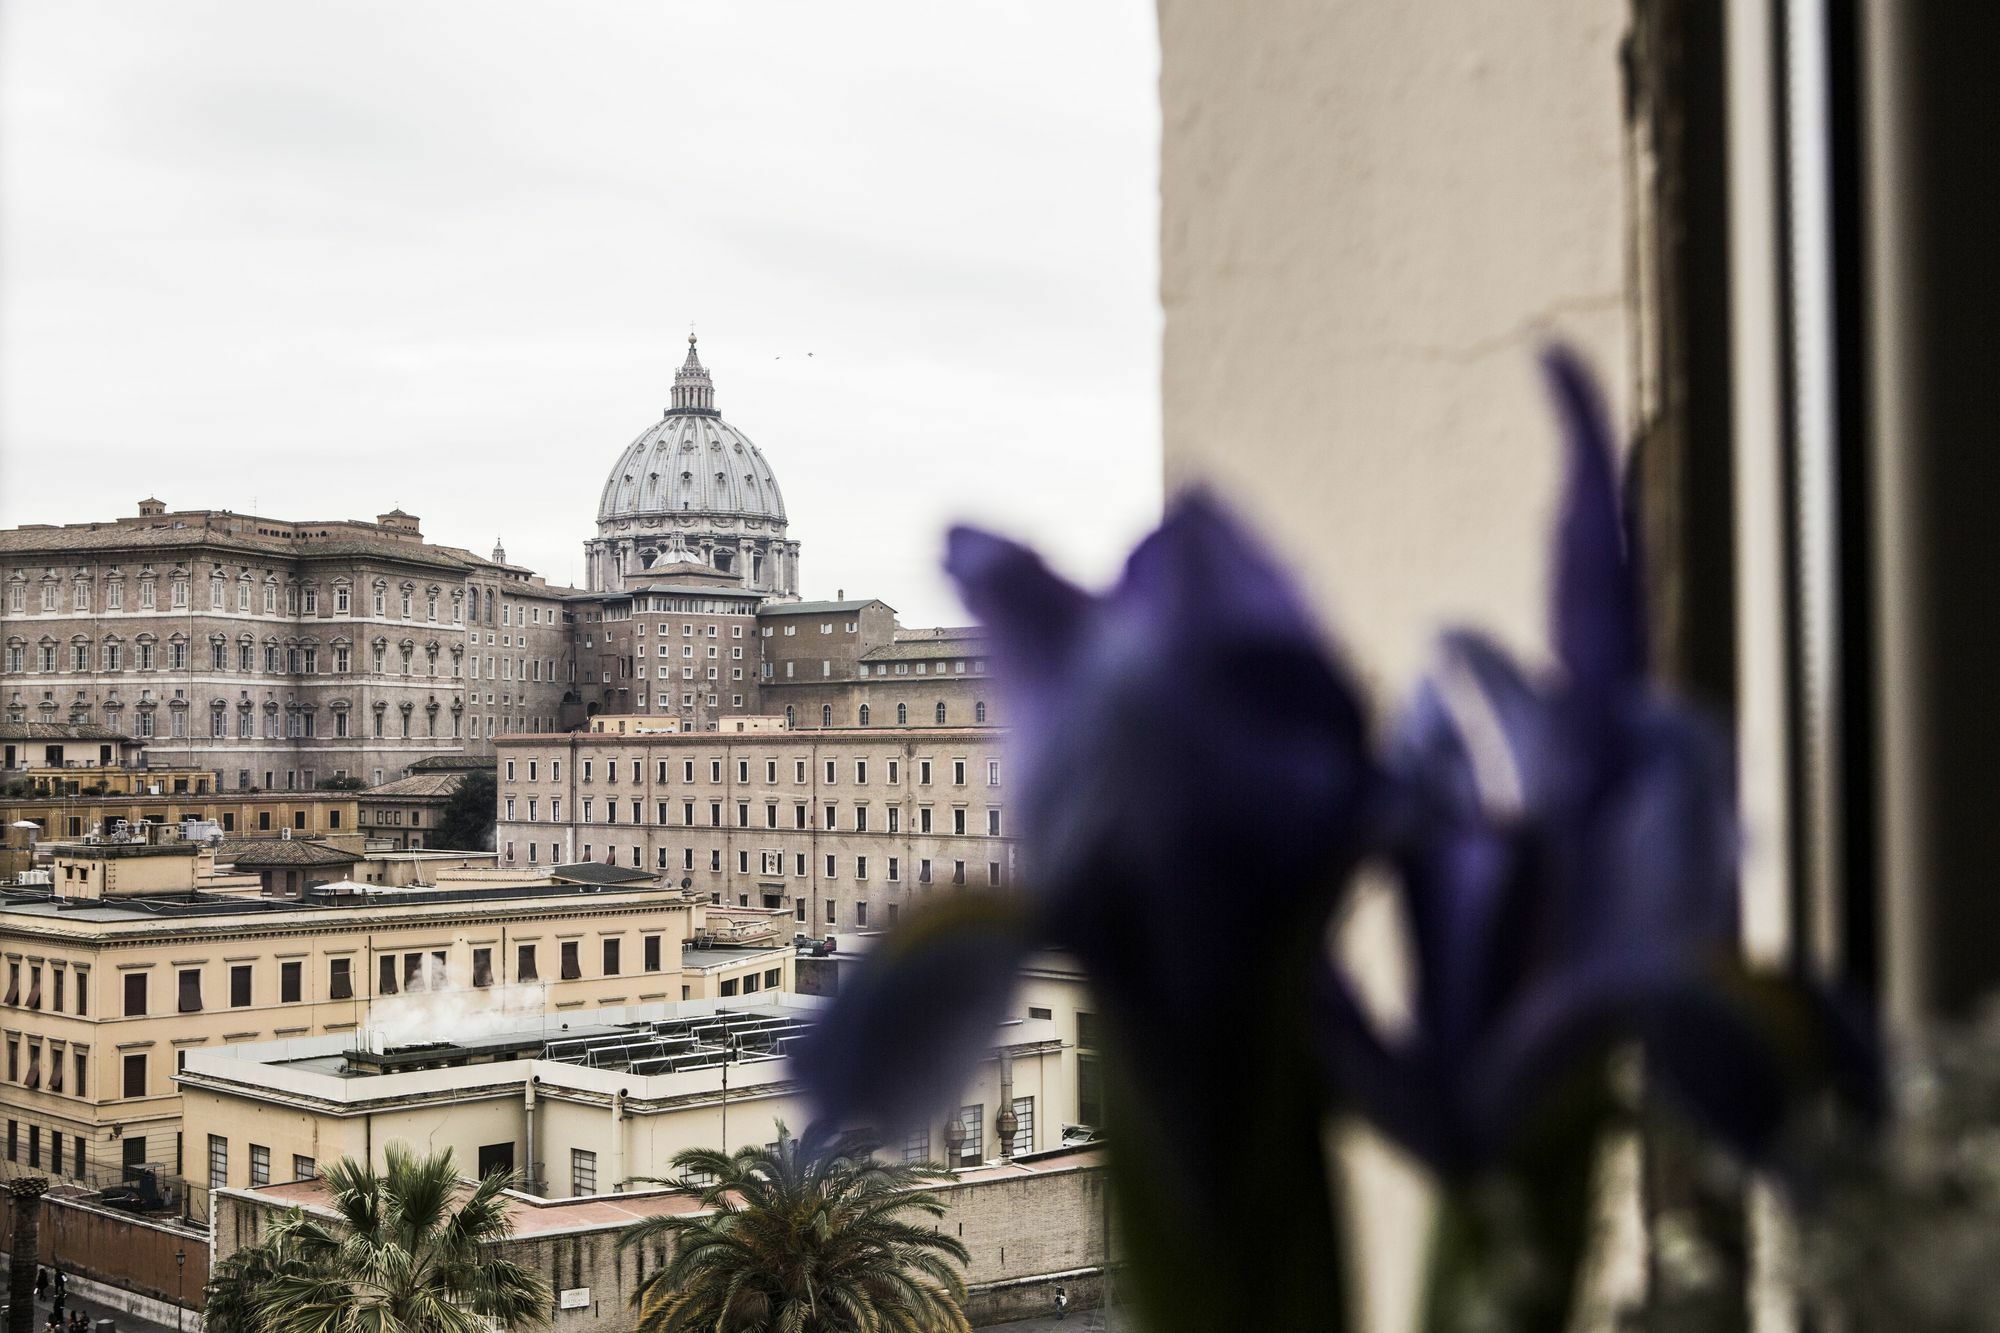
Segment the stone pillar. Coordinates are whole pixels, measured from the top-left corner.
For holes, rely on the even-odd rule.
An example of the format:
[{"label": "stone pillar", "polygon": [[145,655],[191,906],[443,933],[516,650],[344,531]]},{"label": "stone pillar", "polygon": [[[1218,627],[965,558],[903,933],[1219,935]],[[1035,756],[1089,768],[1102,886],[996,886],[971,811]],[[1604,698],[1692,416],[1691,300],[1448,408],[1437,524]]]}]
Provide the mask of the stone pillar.
[{"label": "stone pillar", "polygon": [[9,1181],[6,1188],[12,1199],[13,1215],[10,1243],[10,1283],[8,1333],[35,1333],[36,1313],[34,1298],[34,1282],[39,1263],[39,1225],[42,1196],[51,1183],[46,1177],[32,1176]]}]

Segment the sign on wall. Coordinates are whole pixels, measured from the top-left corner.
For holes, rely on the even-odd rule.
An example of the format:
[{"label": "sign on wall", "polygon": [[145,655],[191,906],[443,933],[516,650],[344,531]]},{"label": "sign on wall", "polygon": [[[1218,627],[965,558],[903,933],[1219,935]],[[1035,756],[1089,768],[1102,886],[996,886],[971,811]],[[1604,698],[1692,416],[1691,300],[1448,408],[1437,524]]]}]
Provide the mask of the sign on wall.
[{"label": "sign on wall", "polygon": [[588,1308],[591,1303],[591,1288],[566,1289],[560,1292],[559,1307],[564,1310]]}]

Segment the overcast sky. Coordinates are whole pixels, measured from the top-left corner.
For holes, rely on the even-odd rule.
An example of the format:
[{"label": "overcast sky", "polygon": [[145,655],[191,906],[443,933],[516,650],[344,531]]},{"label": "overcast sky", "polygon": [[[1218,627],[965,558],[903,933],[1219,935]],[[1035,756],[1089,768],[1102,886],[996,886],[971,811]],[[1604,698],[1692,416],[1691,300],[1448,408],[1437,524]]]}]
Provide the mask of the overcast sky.
[{"label": "overcast sky", "polygon": [[0,8],[0,525],[128,515],[149,492],[176,508],[231,508],[287,519],[369,517],[400,504],[433,539],[485,552],[500,534],[511,557],[560,582],[578,581],[601,485],[625,445],[660,416],[692,322],[724,416],[759,443],[777,474],[803,555],[804,592],[881,595],[915,625],[963,615],[934,566],[943,525],[968,516],[1035,536],[1072,573],[1101,578],[1159,508],[1155,41],[1150,0],[725,3],[97,3],[9,0]]}]

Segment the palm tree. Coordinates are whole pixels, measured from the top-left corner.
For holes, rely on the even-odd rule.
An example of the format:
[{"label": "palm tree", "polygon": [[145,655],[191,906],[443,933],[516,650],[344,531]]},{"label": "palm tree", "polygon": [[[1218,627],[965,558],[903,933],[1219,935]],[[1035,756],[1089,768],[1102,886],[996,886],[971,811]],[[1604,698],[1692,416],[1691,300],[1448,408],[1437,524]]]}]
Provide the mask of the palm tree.
[{"label": "palm tree", "polygon": [[494,1246],[513,1231],[502,1192],[513,1182],[505,1172],[492,1173],[465,1194],[451,1150],[419,1158],[398,1142],[386,1150],[386,1172],[347,1158],[322,1173],[337,1223],[293,1208],[272,1224],[263,1242],[237,1251],[221,1264],[209,1286],[206,1325],[211,1333],[491,1333],[492,1328],[546,1324],[552,1303],[550,1286],[538,1273],[501,1257]]},{"label": "palm tree", "polygon": [[879,1162],[872,1157],[880,1142],[854,1134],[824,1148],[802,1147],[779,1121],[775,1147],[744,1147],[732,1155],[709,1149],[687,1149],[671,1160],[682,1186],[697,1178],[704,1215],[652,1217],[625,1230],[619,1244],[634,1247],[670,1240],[673,1257],[642,1280],[635,1295],[641,1333],[959,1333],[967,1333],[964,1284],[956,1268],[970,1261],[964,1244],[907,1216],[942,1217],[946,1206],[926,1184],[951,1178],[941,1166]]}]

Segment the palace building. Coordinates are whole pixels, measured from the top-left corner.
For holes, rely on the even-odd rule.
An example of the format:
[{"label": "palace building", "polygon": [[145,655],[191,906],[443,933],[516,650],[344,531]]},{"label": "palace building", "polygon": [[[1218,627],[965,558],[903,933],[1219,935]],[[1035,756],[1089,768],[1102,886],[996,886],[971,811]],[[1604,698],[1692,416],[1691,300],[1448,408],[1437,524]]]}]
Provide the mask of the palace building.
[{"label": "palace building", "polygon": [[0,533],[0,724],[76,726],[147,741],[149,762],[214,773],[225,790],[305,790],[336,776],[378,787],[428,755],[494,756],[502,738],[578,731],[598,714],[672,719],[685,732],[719,732],[748,717],[782,717],[793,730],[991,726],[998,722],[979,634],[962,628],[904,629],[879,598],[801,601],[800,552],[772,464],[748,435],[720,416],[715,385],[691,338],[664,413],[620,452],[607,475],[586,556],[586,589],[561,588],[510,562],[498,544],[488,557],[426,540],[418,518],[396,508],[372,520],[281,520],[218,510],[173,510],[149,497],[130,516],[63,526],[29,524]]}]

